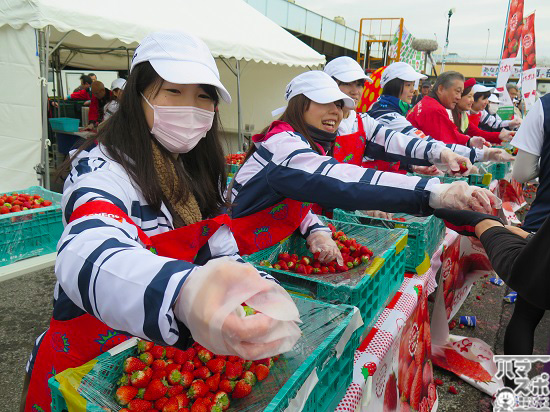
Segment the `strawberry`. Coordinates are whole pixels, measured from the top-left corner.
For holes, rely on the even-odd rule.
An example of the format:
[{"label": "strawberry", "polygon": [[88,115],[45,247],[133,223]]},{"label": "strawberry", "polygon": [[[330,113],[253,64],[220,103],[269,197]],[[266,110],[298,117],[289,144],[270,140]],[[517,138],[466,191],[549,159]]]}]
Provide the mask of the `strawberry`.
[{"label": "strawberry", "polygon": [[242,374],[243,368],[241,363],[233,362],[228,361],[227,363],[226,361],[226,367],[225,374],[228,380],[234,380],[238,379],[241,374]]},{"label": "strawberry", "polygon": [[154,360],[154,359],[153,355],[149,352],[144,352],[139,355],[139,360],[140,360],[147,366],[151,366]]},{"label": "strawberry", "polygon": [[434,381],[434,383],[438,386],[443,385],[443,381],[440,379],[436,378]]},{"label": "strawberry", "polygon": [[465,161],[459,164],[460,167],[459,172],[460,174],[461,172],[461,174],[467,171],[467,164]]},{"label": "strawberry", "polygon": [[410,391],[410,406],[415,410],[419,409],[420,402],[422,394],[422,367],[418,367],[415,374]]},{"label": "strawberry", "polygon": [[289,269],[287,263],[284,261],[279,261],[278,263],[280,267],[281,270],[288,271]]},{"label": "strawberry", "polygon": [[201,380],[197,380],[192,383],[187,392],[188,397],[191,399],[195,399],[201,397],[203,397],[208,391],[208,386]]},{"label": "strawberry", "polygon": [[179,404],[178,400],[174,397],[169,399],[168,400],[163,406],[162,411],[163,412],[178,412],[180,408],[179,409]]},{"label": "strawberry", "polygon": [[[165,370],[166,370],[169,375],[173,370],[181,371],[181,365],[175,363],[174,364],[172,360],[168,360],[167,363]],[[172,362],[173,363],[168,363],[168,362]]]},{"label": "strawberry", "polygon": [[139,354],[140,353],[142,353],[150,351],[154,346],[154,344],[155,343],[144,340],[139,340],[137,344]]},{"label": "strawberry", "polygon": [[170,385],[174,385],[178,384],[181,380],[182,376],[181,372],[176,369],[174,369],[169,372],[167,372],[167,380]]},{"label": "strawberry", "polygon": [[485,370],[481,364],[475,361],[467,359],[457,352],[451,349],[446,349],[444,352],[451,371],[457,374],[466,376],[472,379],[483,382],[490,382],[492,379],[491,375]]},{"label": "strawberry", "polygon": [[450,387],[449,385],[448,391],[449,393],[454,394],[458,394],[458,392],[455,386],[451,385]]},{"label": "strawberry", "polygon": [[416,373],[416,369],[417,369],[415,361],[412,361],[409,366],[405,375],[405,379],[403,387],[404,391],[403,392],[403,400],[409,400],[411,391],[412,384]]},{"label": "strawberry", "polygon": [[266,358],[256,361],[256,364],[262,364],[266,366],[270,369],[274,364],[273,358],[269,357],[271,358]]},{"label": "strawberry", "polygon": [[128,403],[128,408],[130,411],[141,412],[145,412],[152,408],[152,403],[149,401],[141,399],[134,399]]},{"label": "strawberry", "polygon": [[151,368],[147,367],[143,370],[134,372],[131,376],[131,385],[137,388],[144,388],[147,386],[151,379],[153,374],[153,370]]},{"label": "strawberry", "polygon": [[[159,399],[154,403],[155,410],[156,409],[160,411],[163,410],[164,406],[168,403],[169,399],[170,398],[164,397]],[[170,397],[172,396],[170,395],[166,395]]]},{"label": "strawberry", "polygon": [[143,399],[153,401],[157,400],[165,396],[169,388],[159,379],[153,379],[147,386],[144,394]]},{"label": "strawberry", "polygon": [[251,393],[252,388],[250,384],[249,384],[244,380],[239,380],[236,384],[234,389],[232,393],[232,397],[237,399],[246,397],[247,396]]},{"label": "strawberry", "polygon": [[256,384],[257,378],[255,374],[252,371],[248,370],[249,371],[245,371],[241,374],[240,378],[243,379],[252,386],[253,386]]},{"label": "strawberry", "polygon": [[[184,387],[180,384],[175,384],[177,385],[171,386],[168,390],[167,395],[168,397],[172,397],[181,393],[184,391]],[[161,409],[163,408],[158,408],[157,406],[157,409]]]},{"label": "strawberry", "polygon": [[221,374],[225,372],[226,362],[226,361],[222,359],[216,358],[217,359],[212,359],[208,361],[206,365],[210,371],[214,374],[218,374],[217,373]]},{"label": "strawberry", "polygon": [[176,348],[172,347],[165,347],[165,356],[167,359],[171,359],[173,358],[175,353],[176,353]]},{"label": "strawberry", "polygon": [[175,353],[173,358],[174,362],[181,365],[182,364],[187,360],[189,360],[185,351],[178,349],[176,349]]},{"label": "strawberry", "polygon": [[209,410],[208,406],[205,403],[201,402],[195,402],[191,407],[191,412],[208,412]]},{"label": "strawberry", "polygon": [[219,385],[219,390],[229,394],[232,393],[235,387],[236,383],[237,382],[226,379],[222,379]]},{"label": "strawberry", "polygon": [[135,357],[128,357],[124,362],[123,369],[125,373],[131,374],[134,372],[143,370],[147,365],[144,362],[139,359]]},{"label": "strawberry", "polygon": [[376,371],[377,367],[375,363],[374,362],[370,362],[366,364],[363,367],[367,369],[369,375],[367,376],[373,376]]},{"label": "strawberry", "polygon": [[383,404],[384,408],[384,411],[395,411],[397,408],[398,395],[397,392],[397,383],[395,373],[392,372],[389,377],[385,387]]},{"label": "strawberry", "polygon": [[278,255],[278,259],[281,261],[289,262],[291,259],[291,257],[289,253],[281,253]]},{"label": "strawberry", "polygon": [[214,395],[214,397],[213,402],[221,407],[222,411],[224,411],[228,409],[230,405],[230,402],[229,397],[226,392],[220,391]]},{"label": "strawberry", "polygon": [[153,371],[152,379],[164,379],[167,377],[167,373],[166,369],[158,369]]},{"label": "strawberry", "polygon": [[195,368],[196,369],[203,366],[203,365],[202,361],[197,357],[199,356],[195,356],[192,360],[193,363]]},{"label": "strawberry", "polygon": [[216,392],[218,389],[220,383],[221,375],[218,373],[212,376],[207,378],[205,382],[211,392]]},{"label": "strawberry", "polygon": [[189,360],[192,360],[196,355],[196,349],[193,347],[191,347],[186,350],[185,351],[187,356]]},{"label": "strawberry", "polygon": [[186,407],[188,406],[190,402],[190,398],[188,397],[186,393],[182,393],[175,396],[174,399],[176,399],[180,408]]},{"label": "strawberry", "polygon": [[115,394],[115,400],[121,405],[127,405],[131,400],[135,398],[138,392],[138,389],[131,386],[120,386],[122,387],[118,388]]},{"label": "strawberry", "polygon": [[213,353],[212,352],[208,350],[203,348],[204,349],[199,350],[197,354],[201,362],[205,364],[214,357]]},{"label": "strawberry", "polygon": [[267,378],[269,374],[270,370],[267,365],[261,364],[257,364],[255,370],[255,374],[257,378],[258,381],[261,381]]},{"label": "strawberry", "polygon": [[184,371],[192,372],[193,370],[194,372],[195,366],[192,360],[188,360],[183,363],[181,369],[182,373]]},{"label": "strawberry", "polygon": [[155,359],[151,365],[152,370],[165,369],[167,365],[166,361],[165,361],[161,359]]},{"label": "strawberry", "polygon": [[210,370],[205,366],[202,366],[194,370],[194,377],[200,379],[204,380],[211,376],[212,376],[212,374]]},{"label": "strawberry", "polygon": [[164,359],[166,352],[165,348],[161,346],[157,345],[154,345],[151,349],[150,351],[155,359]]},{"label": "strawberry", "polygon": [[119,387],[123,386],[127,386],[131,384],[130,379],[130,375],[124,373],[119,379],[118,378],[117,384]]},{"label": "strawberry", "polygon": [[182,371],[181,373],[181,377],[180,384],[185,388],[189,388],[194,379],[194,376],[192,372],[190,371]]}]

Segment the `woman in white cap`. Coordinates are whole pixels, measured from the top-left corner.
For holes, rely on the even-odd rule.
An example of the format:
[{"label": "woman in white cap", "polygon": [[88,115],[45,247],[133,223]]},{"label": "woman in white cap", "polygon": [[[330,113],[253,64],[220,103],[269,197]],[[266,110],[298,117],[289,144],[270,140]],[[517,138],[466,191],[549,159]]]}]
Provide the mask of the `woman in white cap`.
[{"label": "woman in white cap", "polygon": [[[253,145],[249,150],[245,162],[234,177],[229,195],[232,205],[233,230],[241,253],[246,254],[264,249],[282,240],[297,230],[306,238],[311,251],[321,253],[320,260],[342,259],[328,229],[311,212],[311,202],[328,209],[342,208],[430,214],[434,208],[444,204],[452,208],[486,210],[499,201],[488,191],[470,187],[464,182],[456,182],[450,185],[440,185],[438,179],[427,179],[377,171],[339,162],[326,154],[332,149],[345,108],[352,109],[356,102],[340,91],[335,81],[323,71],[311,71],[299,75],[290,82],[285,93],[288,104],[280,118],[252,138]],[[422,153],[417,160],[424,161],[424,151],[428,152],[429,159],[440,160],[442,146],[429,144],[417,138]],[[398,134],[380,126],[382,136],[376,145],[393,150],[393,140]]]},{"label": "woman in white cap", "polygon": [[105,105],[104,110],[104,114],[103,121],[104,121],[111,117],[118,109],[120,101],[122,97],[124,87],[126,83],[126,80],[122,78],[117,78],[112,82],[111,86],[111,90],[113,97],[113,99]]},{"label": "woman in white cap", "polygon": [[[500,101],[496,94],[491,94],[487,100],[487,104],[481,112],[479,127],[484,130],[489,131],[495,131],[500,132],[503,128],[516,129],[522,123],[522,119],[516,116],[515,116],[510,120],[503,120],[497,113],[498,108]],[[477,101],[473,103],[476,104]]]},{"label": "woman in white cap", "polygon": [[[251,359],[265,358],[290,349],[297,340],[294,322],[280,340],[269,341],[265,333],[281,326],[279,321],[260,313],[244,318],[233,313],[225,317],[221,316],[227,303],[242,303],[269,293],[268,302],[273,303],[277,296],[282,297],[294,320],[298,310],[283,289],[240,259],[234,239],[228,227],[229,217],[220,214],[225,201],[222,195],[226,182],[224,158],[218,135],[218,100],[231,101],[230,95],[221,83],[215,62],[207,46],[195,36],[182,32],[157,32],[146,37],[135,52],[120,108],[99,131],[96,146],[89,145],[72,154],[72,170],[65,182],[62,205],[65,230],[60,240],[56,265],[57,284],[54,295],[54,309],[49,329],[38,339],[26,372],[30,378],[24,411],[49,410],[51,401],[47,381],[53,374],[84,364],[132,335],[164,345],[174,345],[185,350],[191,336],[208,349],[222,348],[220,354],[237,355]],[[291,330],[293,339],[286,339]]]}]

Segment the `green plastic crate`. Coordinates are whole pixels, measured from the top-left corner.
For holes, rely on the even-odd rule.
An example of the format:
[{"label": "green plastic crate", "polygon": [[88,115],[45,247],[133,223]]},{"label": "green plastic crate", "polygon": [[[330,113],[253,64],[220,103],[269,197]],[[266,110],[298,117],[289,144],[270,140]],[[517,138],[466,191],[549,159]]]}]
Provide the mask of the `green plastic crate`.
[{"label": "green plastic crate", "polygon": [[233,164],[226,164],[227,168],[228,175],[233,176],[238,170],[241,165]]},{"label": "green plastic crate", "polygon": [[[268,378],[254,386],[252,393],[246,398],[232,401],[229,411],[258,411],[277,412],[285,410],[315,368],[319,380],[308,397],[303,411],[313,412],[334,410],[344,395],[352,379],[354,354],[360,342],[359,330],[354,331],[338,357],[339,342],[345,332],[349,333],[353,328],[356,320],[355,309],[347,305],[336,306],[312,300],[293,297],[300,312],[302,336],[291,352],[282,355],[272,368]],[[116,383],[122,371],[124,358],[136,354],[137,350],[135,344],[121,352],[116,348],[99,356],[96,365],[80,382],[78,392],[88,401],[86,411],[93,412],[103,412],[105,407],[117,411],[122,408],[114,402],[113,397],[116,387]],[[53,376],[48,382],[52,396],[52,412],[67,411],[67,405],[59,388],[59,382]],[[69,378],[73,375],[70,369],[62,373]],[[119,348],[125,348],[122,343]]]},{"label": "green plastic crate", "polygon": [[45,189],[39,186],[33,186],[28,188],[6,193],[22,193],[39,195],[45,199],[52,201],[52,205],[47,207],[0,215],[0,267],[28,258],[55,252],[57,244],[63,231],[61,208],[61,199],[62,195]]},{"label": "green plastic crate", "polygon": [[347,222],[332,220],[319,216],[325,224],[332,223],[339,230],[343,231],[350,237],[356,238],[358,242],[370,248],[374,254],[373,258],[368,266],[363,264],[347,272],[334,274],[312,275],[303,275],[265,267],[258,264],[265,259],[275,264],[279,253],[286,252],[307,256],[313,256],[307,248],[305,240],[301,236],[294,234],[282,242],[269,248],[250,255],[243,256],[244,260],[253,264],[258,268],[270,273],[288,290],[297,295],[334,304],[346,304],[355,306],[359,309],[366,328],[370,327],[376,316],[398,289],[404,279],[405,263],[405,255],[404,250],[407,243],[407,229],[388,229],[365,226]]},{"label": "green plastic crate", "polygon": [[496,180],[504,179],[505,177],[511,169],[511,162],[497,162],[495,163],[491,163],[489,167],[490,170],[493,176],[493,179]]},{"label": "green plastic crate", "polygon": [[334,219],[336,220],[364,225],[383,227],[388,229],[403,228],[408,230],[408,240],[406,250],[406,257],[405,270],[415,272],[423,272],[426,264],[443,240],[445,236],[445,224],[442,220],[434,216],[417,217],[403,213],[395,213],[393,217],[400,218],[406,218],[404,222],[381,218],[368,216],[358,211],[347,211],[339,209],[334,209]]},{"label": "green plastic crate", "polygon": [[468,178],[464,176],[449,176],[445,175],[441,176],[426,175],[415,173],[408,173],[407,175],[411,176],[415,176],[428,179],[431,178],[437,178],[439,179],[441,183],[452,183],[456,181],[468,181]]}]

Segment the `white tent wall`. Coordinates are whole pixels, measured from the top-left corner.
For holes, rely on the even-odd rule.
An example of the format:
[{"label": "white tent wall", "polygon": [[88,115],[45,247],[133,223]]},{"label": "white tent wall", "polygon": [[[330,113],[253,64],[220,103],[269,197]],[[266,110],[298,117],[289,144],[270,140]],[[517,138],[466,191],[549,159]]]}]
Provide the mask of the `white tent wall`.
[{"label": "white tent wall", "polygon": [[5,25],[0,28],[0,87],[1,91],[0,96],[0,192],[11,191],[21,189],[38,184],[37,175],[33,167],[40,163],[41,155],[42,122],[41,113],[41,91],[39,59],[37,52],[37,41],[34,29],[27,25],[17,29]]}]

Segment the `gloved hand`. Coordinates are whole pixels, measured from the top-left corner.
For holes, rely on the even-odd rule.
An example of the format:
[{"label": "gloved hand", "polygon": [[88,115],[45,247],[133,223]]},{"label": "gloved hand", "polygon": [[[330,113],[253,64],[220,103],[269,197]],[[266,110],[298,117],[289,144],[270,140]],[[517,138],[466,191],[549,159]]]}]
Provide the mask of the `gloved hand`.
[{"label": "gloved hand", "polygon": [[393,215],[393,213],[385,212],[377,210],[370,210],[368,211],[361,211],[362,214],[364,214],[368,216],[386,219],[392,219]]},{"label": "gloved hand", "polygon": [[[239,263],[227,258],[219,258],[210,261],[205,265],[194,270],[186,280],[174,305],[174,313],[189,329],[194,339],[206,348],[217,354],[224,355],[235,355],[248,360],[255,360],[290,351],[302,333],[295,322],[300,322],[298,309],[286,291],[276,283],[262,278],[258,272],[252,265]],[[245,317],[241,303],[245,303],[260,313]]]},{"label": "gloved hand", "polygon": [[458,210],[471,210],[483,213],[491,213],[493,208],[499,209],[502,205],[501,200],[488,190],[473,186],[469,186],[465,181],[457,181],[450,184],[443,184],[435,185],[430,188],[431,193],[430,195],[429,204],[433,209],[446,208]]},{"label": "gloved hand", "polygon": [[443,175],[443,171],[442,173],[435,165],[429,166],[423,166],[413,165],[412,168],[413,172],[415,173],[433,176],[442,175]]},{"label": "gloved hand", "polygon": [[475,136],[476,137],[471,137],[468,142],[468,146],[472,148],[477,148],[481,149],[485,146],[487,146],[489,145],[483,137]]},{"label": "gloved hand", "polygon": [[507,142],[511,141],[514,136],[516,132],[510,130],[504,129],[503,128],[499,134],[499,137],[502,141]]},{"label": "gloved hand", "polygon": [[488,219],[499,222],[504,225],[500,218],[495,216],[471,211],[461,210],[460,211],[449,209],[435,209],[434,215],[444,220],[446,225],[448,228],[457,232],[462,235],[469,236],[476,236],[475,231],[475,226],[482,221]]},{"label": "gloved hand", "polygon": [[438,168],[444,171],[448,171],[450,174],[457,175],[467,175],[471,173],[472,164],[468,158],[459,155],[447,148],[446,148],[441,151],[440,161],[434,163]]},{"label": "gloved hand", "polygon": [[339,265],[343,265],[344,264],[342,256],[336,244],[332,238],[331,233],[329,232],[319,230],[312,233],[307,237],[306,242],[310,251],[314,254],[318,252],[319,254],[319,261],[322,263],[327,263],[336,260]]},{"label": "gloved hand", "polygon": [[519,117],[515,117],[509,122],[508,127],[513,128],[518,127],[521,125],[522,121],[523,120]]},{"label": "gloved hand", "polygon": [[495,148],[484,148],[483,151],[483,161],[506,162],[512,161],[516,158],[504,150]]}]

